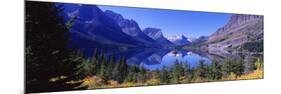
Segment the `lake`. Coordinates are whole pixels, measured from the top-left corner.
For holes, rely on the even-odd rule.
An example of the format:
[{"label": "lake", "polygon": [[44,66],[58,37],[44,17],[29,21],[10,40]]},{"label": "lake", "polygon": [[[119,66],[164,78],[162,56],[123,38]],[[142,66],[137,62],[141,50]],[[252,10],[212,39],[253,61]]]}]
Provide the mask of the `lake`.
[{"label": "lake", "polygon": [[[212,62],[211,61],[208,57],[195,52],[184,50],[180,50],[162,49],[148,48],[146,49],[107,49],[103,50],[99,49],[98,52],[101,53],[105,54],[107,58],[110,58],[112,56],[118,60],[121,58],[125,58],[128,64],[141,65],[142,65],[147,69],[153,70],[160,69],[164,66],[168,68],[174,65],[176,61],[181,62],[187,63],[192,67],[196,67],[198,63],[200,60],[204,60],[206,64],[210,64]],[[93,56],[93,55],[95,51],[94,49],[84,49],[84,53],[86,53],[86,56],[90,57]]]},{"label": "lake", "polygon": [[211,61],[208,57],[202,56],[198,54],[191,51],[182,50],[178,51],[180,50],[175,51],[177,50],[172,50],[170,51],[164,55],[162,56],[155,54],[149,57],[148,59],[153,58],[155,57],[156,58],[154,59],[159,58],[158,62],[154,62],[150,60],[146,60],[142,62],[146,68],[154,70],[156,69],[160,69],[164,66],[169,67],[173,66],[175,63],[176,62],[181,62],[189,64],[192,67],[196,67],[200,60],[204,60],[206,64],[210,64],[211,62]]}]

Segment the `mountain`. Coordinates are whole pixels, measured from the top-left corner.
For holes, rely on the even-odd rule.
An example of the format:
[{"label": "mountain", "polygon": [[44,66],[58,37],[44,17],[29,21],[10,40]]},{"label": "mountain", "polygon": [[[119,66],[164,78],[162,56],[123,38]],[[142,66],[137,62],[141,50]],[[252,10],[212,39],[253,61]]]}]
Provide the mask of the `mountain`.
[{"label": "mountain", "polygon": [[[207,46],[210,50],[214,49],[219,50],[221,50],[229,48],[229,49],[234,48],[240,47],[246,43],[253,43],[258,41],[262,42],[263,40],[263,16],[256,15],[236,14],[234,15],[232,15],[226,25],[220,28],[214,33],[210,36],[209,35],[209,39],[204,43],[209,45]],[[251,44],[254,46],[257,46],[253,44]]]},{"label": "mountain", "polygon": [[137,40],[141,42],[145,43],[145,45],[149,47],[150,46],[160,46],[160,44],[158,44],[155,40],[151,38],[141,31],[141,30],[137,22],[136,21],[123,18],[123,16],[122,15],[109,10],[104,11],[104,13],[109,17],[116,21],[121,28],[123,32]]},{"label": "mountain", "polygon": [[192,40],[192,44],[199,44],[203,43],[207,41],[209,37],[207,36],[201,36],[197,38]]},{"label": "mountain", "polygon": [[164,37],[161,31],[161,29],[153,28],[146,28],[142,31],[149,36],[151,38],[155,40],[160,44],[166,46],[174,44],[172,43]]},{"label": "mountain", "polygon": [[73,47],[86,47],[103,46],[111,47],[115,46],[122,47],[133,47],[142,46],[145,44],[141,42],[140,42],[123,32],[121,28],[119,26],[117,22],[109,17],[101,10],[96,6],[94,5],[86,5],[68,4],[64,4],[63,9],[64,7],[64,12],[63,16],[65,17],[66,21],[66,23],[72,19],[75,18],[75,19],[71,28],[70,29],[70,46]]},{"label": "mountain", "polygon": [[192,39],[185,37],[187,36],[182,35],[180,36],[171,36],[166,38],[174,44],[177,45],[186,45],[191,43],[192,41]]}]

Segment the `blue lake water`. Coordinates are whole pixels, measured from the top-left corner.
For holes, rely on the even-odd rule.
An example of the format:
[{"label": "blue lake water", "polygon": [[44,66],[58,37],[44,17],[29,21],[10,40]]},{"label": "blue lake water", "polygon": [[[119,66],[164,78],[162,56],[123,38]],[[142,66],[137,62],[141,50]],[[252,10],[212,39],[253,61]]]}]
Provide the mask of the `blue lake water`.
[{"label": "blue lake water", "polygon": [[[149,48],[151,49],[126,49],[122,50],[118,49],[105,49],[103,53],[108,57],[106,58],[110,58],[110,56],[114,56],[115,60],[117,60],[121,58],[125,58],[128,64],[141,65],[142,65],[146,68],[151,70],[160,69],[164,66],[170,68],[168,67],[172,67],[175,63],[176,61],[181,62],[187,63],[192,67],[196,67],[200,60],[204,60],[206,64],[210,64],[212,62],[211,61],[207,56],[203,56],[194,52],[185,50],[181,50],[161,49],[155,49]],[[87,55],[87,56],[91,57],[93,55],[94,49],[86,49],[85,52]],[[98,51],[101,52],[101,50]]]},{"label": "blue lake water", "polygon": [[187,51],[181,50],[179,54],[177,51],[171,51],[162,57],[161,61],[159,62],[161,63],[155,64],[148,64],[145,62],[143,62],[144,66],[149,69],[155,70],[156,69],[161,69],[163,66],[170,67],[174,65],[176,61],[181,62],[187,63],[192,67],[196,67],[198,64],[200,60],[204,60],[206,64],[210,64],[211,62],[211,61],[208,57],[200,56],[199,54],[189,51]]}]

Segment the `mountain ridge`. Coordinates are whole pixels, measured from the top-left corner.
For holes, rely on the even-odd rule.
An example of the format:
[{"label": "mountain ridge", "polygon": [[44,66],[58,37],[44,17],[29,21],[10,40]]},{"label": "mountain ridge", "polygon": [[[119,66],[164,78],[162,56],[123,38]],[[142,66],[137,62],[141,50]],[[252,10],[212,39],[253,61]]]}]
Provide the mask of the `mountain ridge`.
[{"label": "mountain ridge", "polygon": [[164,37],[162,31],[161,33],[161,29],[149,27],[144,29],[143,28],[143,32],[153,39],[155,40],[160,44],[165,45],[163,46],[173,45],[173,43],[168,40]]},{"label": "mountain ridge", "polygon": [[[85,48],[86,47],[91,47],[95,45],[86,45],[82,44],[86,42],[86,41],[82,41],[82,40],[87,39],[88,41],[87,42],[92,41],[95,42],[100,45],[106,45],[111,46],[109,45],[131,47],[143,46],[145,44],[141,42],[136,40],[132,37],[125,34],[119,26],[114,20],[109,17],[106,16],[103,11],[96,6],[94,5],[80,5],[70,4],[66,6],[63,6],[65,10],[64,12],[66,16],[65,19],[69,19],[72,16],[68,14],[70,14],[75,15],[77,18],[74,22],[72,27],[70,29],[70,43],[72,47],[77,46],[82,47],[79,45],[84,45]],[[74,39],[83,39],[80,41]],[[74,35],[77,34],[79,35]]]},{"label": "mountain ridge", "polygon": [[104,12],[107,16],[112,18],[112,19],[116,21],[121,28],[123,32],[130,36],[135,38],[135,39],[144,43],[148,45],[146,46],[160,46],[160,44],[157,44],[156,40],[155,40],[151,38],[147,35],[144,33],[143,33],[138,24],[135,20],[130,19],[130,20],[123,17],[122,15],[112,11],[108,10],[104,11]]},{"label": "mountain ridge", "polygon": [[237,14],[235,14],[231,16],[230,19],[223,27],[219,28],[216,32],[209,36],[209,37],[205,43],[204,41],[205,47],[206,47],[210,50],[209,51],[219,50],[232,49],[239,47],[240,47],[244,44],[253,41],[251,40],[259,41],[263,41],[263,16],[255,15]]}]

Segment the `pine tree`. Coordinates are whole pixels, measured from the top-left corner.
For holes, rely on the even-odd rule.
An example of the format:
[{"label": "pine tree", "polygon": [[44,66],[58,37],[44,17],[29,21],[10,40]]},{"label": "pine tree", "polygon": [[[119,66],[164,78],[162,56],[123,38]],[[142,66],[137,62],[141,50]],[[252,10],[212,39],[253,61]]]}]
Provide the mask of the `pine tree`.
[{"label": "pine tree", "polygon": [[116,80],[120,83],[122,83],[125,79],[128,73],[128,64],[127,66],[125,58],[121,58],[119,61],[119,63],[117,63],[114,69],[114,73],[113,73],[115,80]]},{"label": "pine tree", "polygon": [[109,62],[109,63],[106,69],[106,77],[109,79],[113,79],[113,72],[115,64],[115,61],[114,56],[111,56]]},{"label": "pine tree", "polygon": [[183,73],[184,71],[183,76],[188,77],[189,76],[191,71],[191,67],[189,63],[188,62],[184,62],[183,64],[182,62],[183,71]]},{"label": "pine tree", "polygon": [[195,74],[197,77],[206,78],[206,65],[204,60],[200,60],[198,66],[197,65]]},{"label": "pine tree", "polygon": [[175,83],[178,83],[181,76],[183,76],[183,69],[181,65],[178,61],[179,60],[176,60],[173,67],[173,78]]},{"label": "pine tree", "polygon": [[242,61],[233,61],[231,64],[231,72],[232,72],[238,76],[243,74],[244,70],[244,66]]},{"label": "pine tree", "polygon": [[78,70],[77,70],[76,74],[78,75],[82,75],[82,77],[86,77],[94,75],[93,74],[92,70],[93,72],[93,66],[94,66],[90,61],[90,59],[82,59],[82,61],[77,67]]},{"label": "pine tree", "polygon": [[126,82],[137,82],[137,75],[140,70],[136,65],[131,65],[129,69],[129,73],[125,81]]},{"label": "pine tree", "polygon": [[95,48],[94,52],[93,57],[94,58],[98,59],[99,57],[98,56],[99,52],[98,54],[98,48]]},{"label": "pine tree", "polygon": [[[92,55],[91,62],[93,66],[92,69],[93,67],[93,72],[92,70],[93,75],[96,75],[99,69],[98,59],[98,55],[94,55],[93,57]],[[95,53],[97,53],[96,50]]]},{"label": "pine tree", "polygon": [[169,71],[168,70],[166,66],[164,65],[161,70],[160,79],[161,83],[169,83],[170,81]]},{"label": "pine tree", "polygon": [[231,62],[229,58],[225,58],[222,62],[221,69],[221,73],[222,71],[223,76],[225,76],[225,77],[229,75],[231,71]]},{"label": "pine tree", "polygon": [[[26,93],[34,92],[55,91],[65,90],[69,90],[73,88],[73,87],[64,83],[67,80],[73,79],[74,67],[75,65],[71,62],[70,57],[71,51],[67,48],[68,38],[67,34],[68,30],[59,14],[63,10],[58,6],[53,3],[26,1],[26,15],[25,19],[26,25],[26,42],[25,46],[26,50],[26,63],[25,61],[26,69]],[[50,79],[56,77],[63,78],[65,79],[58,80],[54,82],[50,82]]]},{"label": "pine tree", "polygon": [[144,83],[146,80],[146,74],[147,72],[143,64],[141,65],[140,66],[139,78],[139,82]]},{"label": "pine tree", "polygon": [[105,75],[106,71],[107,62],[106,57],[103,53],[102,58],[102,60],[100,66],[99,72],[99,76],[103,79],[106,80],[106,73]]},{"label": "pine tree", "polygon": [[221,67],[219,63],[218,64],[217,60],[213,60],[210,66],[210,76],[212,77],[209,77],[213,80],[217,80],[220,79],[222,75],[220,71]]}]

